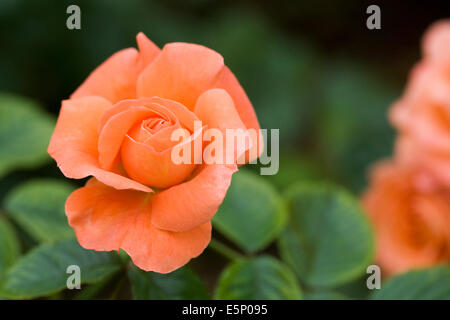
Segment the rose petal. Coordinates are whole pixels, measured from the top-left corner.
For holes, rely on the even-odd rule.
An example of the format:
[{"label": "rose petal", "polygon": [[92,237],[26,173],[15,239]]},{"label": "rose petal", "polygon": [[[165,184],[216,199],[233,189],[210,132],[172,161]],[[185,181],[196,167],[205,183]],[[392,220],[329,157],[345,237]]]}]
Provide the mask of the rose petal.
[{"label": "rose petal", "polygon": [[[188,163],[175,163],[172,158],[172,148],[161,152],[156,151],[153,147],[135,140],[127,134],[123,142],[121,150],[121,157],[124,168],[130,177],[134,180],[146,185],[149,185],[158,188],[166,188],[182,182],[187,179],[195,168],[196,164],[192,161]],[[192,150],[195,140],[201,140],[201,134],[197,134],[193,140],[186,142],[191,144]]]},{"label": "rose petal", "polygon": [[138,46],[139,52],[140,66],[139,68],[141,71],[153,61],[161,51],[151,40],[147,38],[145,34],[143,32],[139,32],[136,37],[136,41]]},{"label": "rose petal", "polygon": [[101,96],[113,103],[126,99],[131,99],[136,97],[136,82],[139,74],[160,52],[159,48],[141,33],[137,37],[140,53],[134,48],[124,49],[114,54],[93,71],[83,83],[71,96],[71,98],[78,98],[86,96]]},{"label": "rose petal", "polygon": [[[448,54],[450,50],[450,19],[445,19],[447,20],[442,20],[435,23],[428,29],[424,37],[423,42],[423,48],[424,54],[426,58],[430,58],[439,62],[450,63],[450,58]],[[449,65],[446,67],[450,67]]]},{"label": "rose petal", "polygon": [[212,82],[223,67],[223,59],[221,55],[214,51],[200,45],[181,43],[171,43],[164,46],[160,55],[143,71],[139,77],[137,85],[137,97],[149,97],[158,96],[167,99],[173,100],[185,105],[188,109],[193,110],[196,101],[200,94],[211,87]]},{"label": "rose petal", "polygon": [[101,96],[113,103],[115,103],[121,100],[135,98],[136,92],[136,79],[138,75],[138,71],[137,64],[139,55],[137,50],[133,48],[127,48],[129,49],[124,49],[114,54],[93,71],[78,89],[71,95],[71,98],[78,98],[86,96]]},{"label": "rose petal", "polygon": [[209,220],[215,215],[225,196],[231,182],[232,174],[237,171],[236,166],[214,165],[205,165],[197,175],[191,180],[181,184],[172,187],[157,194],[152,198],[153,212],[152,222],[156,227],[167,230],[179,232],[189,230],[201,225]]},{"label": "rose petal", "polygon": [[242,121],[248,129],[254,129],[257,137],[254,142],[252,148],[246,154],[247,162],[253,161],[261,155],[264,149],[264,145],[263,138],[260,131],[260,126],[256,114],[248,97],[233,73],[225,66],[224,66],[211,88],[220,88],[224,89],[229,93],[233,100],[237,111]]},{"label": "rose petal", "polygon": [[105,251],[124,249],[128,253],[133,261],[138,267],[147,271],[153,271],[161,273],[168,273],[184,265],[191,259],[199,255],[209,243],[211,235],[211,226],[209,222],[187,232],[171,232],[158,229],[151,222],[153,211],[151,203],[152,199],[150,195],[141,192],[129,190],[116,190],[100,183],[93,178],[86,186],[75,191],[70,195],[66,203],[66,213],[70,224],[74,229],[79,242],[84,248]]},{"label": "rose petal", "polygon": [[118,189],[134,189],[147,192],[151,192],[150,188],[132,180],[115,173],[106,171],[99,168],[98,158],[97,143],[98,138],[97,129],[99,120],[105,110],[111,106],[110,102],[100,97],[91,97],[93,96],[63,101],[62,106],[55,130],[52,136],[48,149],[50,156],[55,159],[60,169],[66,177],[77,179],[84,178],[91,175],[106,184]]},{"label": "rose petal", "polygon": [[156,104],[166,108],[173,113],[178,120],[187,128],[192,132],[194,131],[194,126],[193,122],[198,119],[194,113],[190,111],[184,106],[177,102],[162,98],[158,97],[149,98],[131,99],[122,101],[107,109],[104,113],[100,121],[98,131],[101,132],[101,131],[109,119],[118,114],[125,111],[134,106],[144,106],[149,107],[152,105]]},{"label": "rose petal", "polygon": [[223,58],[216,52],[203,46],[184,43],[172,43],[166,45],[159,56],[141,74],[138,79],[137,92],[137,97],[148,97],[157,96],[177,101],[181,103],[192,111],[198,98],[205,91],[215,88],[225,89],[231,96],[241,119],[247,128],[255,130],[256,142],[247,154],[247,160],[251,161],[260,156],[264,148],[262,135],[259,131],[260,127],[254,110],[245,92],[233,74],[223,63]]},{"label": "rose petal", "polygon": [[181,124],[191,132],[194,132],[194,123],[198,118],[194,112],[192,112],[183,105],[175,101],[155,96],[152,99],[154,102],[167,108],[174,113]]},{"label": "rose petal", "polygon": [[177,142],[172,139],[172,135],[174,130],[180,128],[179,124],[174,125],[170,125],[165,126],[157,131],[153,133],[149,133],[142,125],[139,126],[137,125],[130,131],[129,136],[134,140],[141,143],[153,148],[156,152],[162,152],[173,147]]},{"label": "rose petal", "polygon": [[203,123],[208,125],[209,128],[217,128],[224,132],[227,129],[246,129],[246,127],[241,120],[236,110],[232,99],[226,91],[222,89],[212,89],[203,93],[198,99],[195,107],[194,112]]},{"label": "rose petal", "polygon": [[[241,120],[236,110],[232,99],[228,93],[222,89],[211,89],[202,94],[197,101],[194,111],[195,113],[204,124],[208,125],[208,129],[213,128],[219,129],[222,133],[223,137],[224,159],[219,160],[226,160],[228,158],[225,152],[233,152],[234,160],[235,161],[257,141],[251,141],[251,136],[247,133],[247,129]],[[231,139],[227,139],[227,130],[232,130],[238,136],[230,136]],[[231,149],[227,146],[233,146],[233,143],[235,148]],[[223,164],[227,162],[223,161],[220,163]]]},{"label": "rose petal", "polygon": [[248,97],[239,82],[229,68],[225,66],[221,71],[215,82],[212,86],[212,88],[221,88],[225,90],[229,93],[233,100],[238,113],[241,119],[248,129],[252,128],[256,130],[260,129],[259,123],[256,114]]},{"label": "rose petal", "polygon": [[[362,201],[374,225],[377,244],[377,260],[385,271],[390,274],[402,272],[412,268],[432,265],[440,261],[448,259],[450,252],[443,250],[447,241],[445,231],[435,232],[436,223],[442,224],[442,215],[448,212],[447,208],[450,203],[446,200],[446,206],[442,206],[442,197],[438,203],[434,198],[432,207],[431,202],[430,192],[437,192],[429,190],[423,193],[417,189],[413,179],[417,171],[412,171],[407,167],[400,167],[391,162],[382,162],[374,167],[371,171],[371,186],[363,196]],[[437,210],[444,209],[439,215],[432,210]],[[426,208],[427,212],[419,212]],[[442,195],[434,194],[440,198]]]},{"label": "rose petal", "polygon": [[419,145],[417,144],[418,140],[413,138],[409,135],[405,134],[404,135],[400,135],[395,144],[395,153],[397,161],[404,166],[416,166],[425,169],[430,173],[442,184],[446,186],[450,186],[450,152],[445,149],[439,150],[433,150],[427,149],[427,146]]},{"label": "rose petal", "polygon": [[175,116],[168,110],[157,105],[154,105],[150,108],[146,106],[139,106],[138,100],[127,100],[113,107],[121,109],[121,105],[128,105],[126,110],[111,117],[104,126],[100,134],[98,142],[99,160],[101,167],[107,170],[110,169],[121,147],[126,134],[127,134],[134,125],[153,115],[160,116],[166,116],[168,120],[176,121]]}]

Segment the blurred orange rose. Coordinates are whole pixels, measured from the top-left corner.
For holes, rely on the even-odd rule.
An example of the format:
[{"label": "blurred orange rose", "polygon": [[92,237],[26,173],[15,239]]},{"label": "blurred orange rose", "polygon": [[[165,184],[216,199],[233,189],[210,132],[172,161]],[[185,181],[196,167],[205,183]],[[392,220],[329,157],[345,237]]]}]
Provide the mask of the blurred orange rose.
[{"label": "blurred orange rose", "polygon": [[402,272],[412,268],[432,265],[442,262],[450,262],[450,20],[435,23],[423,38],[423,59],[412,71],[405,93],[393,106],[390,112],[390,120],[399,132],[396,144],[394,161],[378,163],[371,171],[370,186],[363,196],[362,201],[374,224],[377,244],[377,258],[385,273],[390,274]]},{"label": "blurred orange rose", "polygon": [[450,261],[450,190],[439,187],[430,175],[415,168],[403,166],[387,161],[375,165],[371,172],[371,185],[362,198],[363,205],[368,213],[374,225],[375,229],[377,252],[377,261],[380,265],[384,274],[393,274],[402,272],[412,268],[427,266]]},{"label": "blurred orange rose", "polygon": [[424,37],[423,46],[423,59],[413,70],[405,92],[402,98],[394,104],[390,114],[391,121],[399,131],[400,136],[396,144],[396,159],[404,164],[419,165],[434,173],[437,178],[444,184],[450,187],[450,20],[435,23]]},{"label": "blurred orange rose", "polygon": [[[199,45],[183,43],[169,43],[161,50],[140,32],[137,37],[139,51],[133,48],[119,51],[98,67],[72,95],[70,99],[63,102],[59,117],[48,150],[66,177],[78,179],[93,176],[85,186],[72,193],[66,203],[66,213],[80,243],[84,248],[98,250],[125,250],[137,266],[143,269],[166,273],[178,268],[200,254],[209,243],[211,235],[210,221],[223,200],[229,186],[232,174],[237,170],[236,164],[174,164],[170,156],[175,144],[170,138],[174,130],[182,128],[191,134],[190,143],[201,137],[201,133],[195,132],[194,121],[199,120],[209,128],[226,129],[260,129],[253,108],[243,89],[217,52]],[[253,147],[262,149],[261,140],[251,142]]]}]

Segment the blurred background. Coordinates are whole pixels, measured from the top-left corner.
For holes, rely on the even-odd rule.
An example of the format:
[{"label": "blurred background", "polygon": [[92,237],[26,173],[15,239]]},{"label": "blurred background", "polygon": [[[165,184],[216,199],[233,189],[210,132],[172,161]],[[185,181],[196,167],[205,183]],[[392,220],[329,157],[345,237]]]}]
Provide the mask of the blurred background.
[{"label": "blurred background", "polygon": [[[264,177],[281,191],[297,180],[329,180],[343,186],[356,195],[366,187],[366,171],[372,162],[391,154],[394,132],[388,123],[386,112],[391,103],[401,95],[410,69],[420,58],[420,40],[424,31],[432,22],[450,16],[450,2],[426,1],[409,2],[340,0],[330,1],[255,0],[229,1],[199,0],[129,1],[111,0],[58,1],[44,0],[1,0],[0,5],[0,36],[2,43],[0,54],[0,91],[15,94],[34,100],[44,111],[45,117],[54,118],[58,113],[61,101],[67,98],[78,87],[91,71],[113,53],[125,47],[135,46],[135,35],[142,31],[159,46],[175,41],[199,43],[218,51],[242,84],[254,106],[262,128],[280,128],[280,170],[277,175]],[[43,177],[64,178],[53,161],[42,161],[38,168],[9,170],[1,177],[0,202],[13,187],[32,178]],[[366,25],[366,7],[375,3],[381,7],[381,30],[367,30]],[[66,7],[76,3],[81,9],[81,30],[67,30],[66,25]],[[27,121],[18,119],[18,123],[27,127]],[[80,186],[83,181],[72,181]],[[199,269],[212,268],[199,265]]]}]

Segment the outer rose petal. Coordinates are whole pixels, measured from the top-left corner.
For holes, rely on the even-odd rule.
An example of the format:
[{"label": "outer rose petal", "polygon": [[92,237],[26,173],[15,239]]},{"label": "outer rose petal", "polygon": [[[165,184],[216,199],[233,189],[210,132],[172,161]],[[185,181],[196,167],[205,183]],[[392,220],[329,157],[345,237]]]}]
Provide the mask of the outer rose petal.
[{"label": "outer rose petal", "polygon": [[159,53],[159,48],[150,41],[142,32],[137,35],[137,41],[139,46],[140,52],[133,48],[124,49],[114,54],[93,71],[78,89],[72,94],[71,98],[78,98],[86,96],[101,96],[114,103],[124,99],[136,98],[136,82],[139,74]]},{"label": "outer rose petal", "polygon": [[233,100],[238,113],[241,119],[248,129],[252,128],[256,130],[260,130],[260,126],[255,112],[249,99],[244,90],[234,75],[229,69],[225,65],[220,74],[217,78],[212,87],[225,89],[229,93]]},{"label": "outer rose petal", "polygon": [[201,120],[211,128],[217,128],[224,132],[227,129],[246,129],[246,127],[241,120],[236,110],[232,99],[226,91],[222,89],[211,89],[202,94],[197,101],[194,112],[199,118]]},{"label": "outer rose petal", "polygon": [[139,69],[142,70],[148,65],[158,56],[161,51],[153,42],[146,37],[144,33],[140,32],[139,32],[136,38],[140,56],[139,57],[139,62],[140,64]]},{"label": "outer rose petal", "polygon": [[129,254],[135,265],[144,270],[162,273],[168,273],[184,265],[191,259],[199,255],[209,243],[211,235],[211,224],[208,222],[186,232],[171,232],[158,229],[151,222],[153,212],[151,195],[136,191],[128,190],[117,190],[102,184],[95,180],[91,180],[85,187],[76,190],[69,197],[66,203],[66,212],[70,224],[74,229],[79,242],[84,248],[104,251],[117,250],[121,248]]},{"label": "outer rose petal", "polygon": [[193,110],[196,100],[201,93],[210,88],[213,81],[224,65],[222,56],[216,52],[203,46],[199,45],[183,43],[171,43],[165,45],[161,53],[141,74],[138,80],[137,87],[137,97],[149,97],[156,96],[177,101],[184,105],[191,110]]},{"label": "outer rose petal", "polygon": [[252,148],[247,155],[257,154],[257,157],[247,157],[249,161],[255,160],[258,157],[262,154],[264,147],[263,137],[260,132],[260,126],[255,112],[250,101],[245,92],[232,72],[231,72],[225,65],[216,81],[212,87],[225,89],[229,93],[233,100],[237,111],[242,121],[248,129],[254,129],[258,133],[258,137],[257,141],[254,141]]},{"label": "outer rose petal", "polygon": [[[227,145],[234,143],[234,151],[235,161],[246,151],[251,147],[253,142],[250,136],[247,132],[247,129],[241,120],[236,110],[232,99],[226,91],[222,89],[211,89],[202,94],[197,101],[194,112],[204,124],[208,125],[208,128],[216,128],[220,130],[225,138],[223,142],[224,152],[229,151]],[[237,140],[245,139],[245,144],[242,144],[237,141],[228,141],[226,138],[226,133],[227,129],[238,130],[242,130],[242,135],[240,135],[235,139],[232,137],[233,140]]]},{"label": "outer rose petal", "polygon": [[203,224],[208,221],[215,215],[225,196],[231,182],[231,177],[233,173],[237,171],[236,165],[231,167],[223,165],[205,165],[197,175],[191,180],[181,184],[174,186],[155,195],[152,199],[153,211],[152,222],[156,227],[167,230],[179,232],[189,230]]},{"label": "outer rose petal", "polygon": [[98,138],[97,129],[98,123],[104,111],[111,106],[110,102],[100,97],[91,97],[93,96],[63,101],[59,117],[48,148],[48,152],[56,161],[60,169],[64,175],[70,178],[80,179],[92,175],[104,183],[118,189],[134,189],[147,192],[151,192],[150,188],[132,180],[112,172],[105,171],[99,168],[98,159],[97,142]]}]

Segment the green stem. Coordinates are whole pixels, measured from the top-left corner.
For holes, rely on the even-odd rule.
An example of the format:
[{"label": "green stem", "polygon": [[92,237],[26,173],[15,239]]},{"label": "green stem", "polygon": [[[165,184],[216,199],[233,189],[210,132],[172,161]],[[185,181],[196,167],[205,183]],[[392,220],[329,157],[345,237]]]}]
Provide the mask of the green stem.
[{"label": "green stem", "polygon": [[244,256],[238,252],[231,248],[221,242],[214,239],[211,239],[209,246],[210,248],[219,253],[230,260],[235,260],[242,259]]}]

